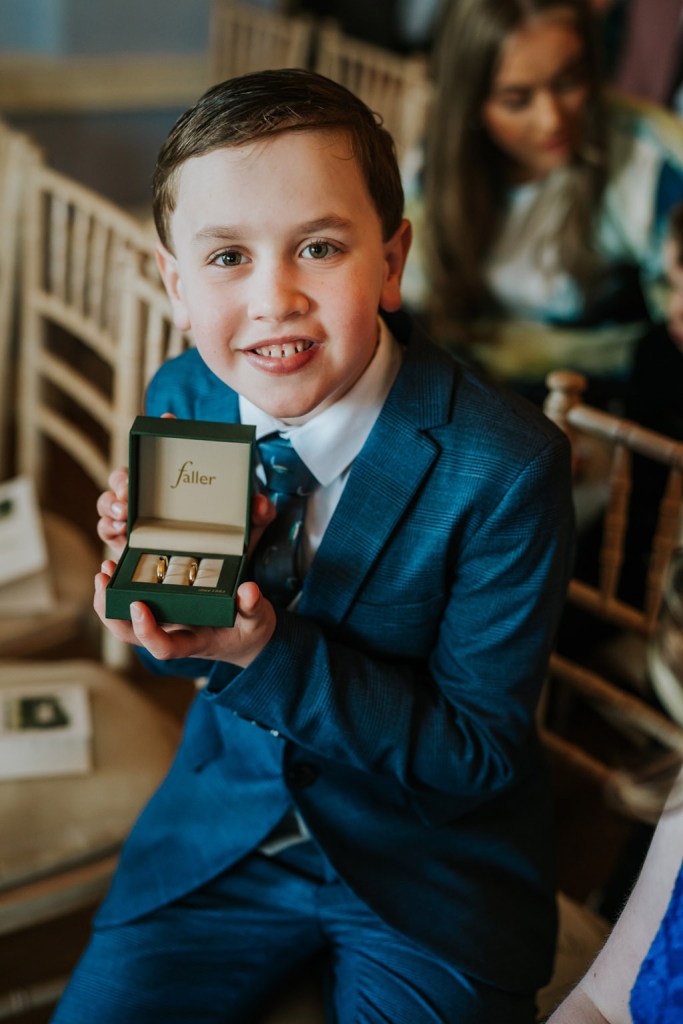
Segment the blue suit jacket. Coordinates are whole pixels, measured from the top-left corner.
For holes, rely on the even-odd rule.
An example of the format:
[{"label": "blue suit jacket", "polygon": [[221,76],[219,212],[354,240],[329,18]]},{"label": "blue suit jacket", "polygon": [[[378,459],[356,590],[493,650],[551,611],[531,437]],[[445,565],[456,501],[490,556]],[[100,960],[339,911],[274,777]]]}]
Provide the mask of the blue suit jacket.
[{"label": "blue suit jacket", "polygon": [[[304,582],[298,613],[281,611],[273,639],[249,668],[190,660],[169,667],[211,677],[190,710],[184,737],[171,771],[133,829],[99,921],[107,924],[136,917],[199,886],[259,844],[294,800],[313,837],[348,884],[389,923],[470,972],[506,989],[524,991],[543,983],[552,965],[555,923],[552,840],[548,791],[534,729],[534,711],[566,588],[572,536],[569,452],[564,436],[530,404],[477,378],[413,329],[399,375],[366,444],[354,462],[345,490]],[[190,351],[162,366],[148,392],[148,413],[220,421],[238,420],[238,398]],[[391,328],[402,339],[400,317]]]}]

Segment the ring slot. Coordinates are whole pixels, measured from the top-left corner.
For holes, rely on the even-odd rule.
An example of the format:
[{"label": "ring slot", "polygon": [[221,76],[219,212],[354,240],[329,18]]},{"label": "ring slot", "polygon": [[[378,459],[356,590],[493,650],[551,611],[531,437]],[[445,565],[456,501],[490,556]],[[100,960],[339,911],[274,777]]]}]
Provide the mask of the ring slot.
[{"label": "ring slot", "polygon": [[190,566],[192,561],[191,557],[174,555],[170,559],[163,583],[178,586],[188,586]]},{"label": "ring slot", "polygon": [[194,582],[193,586],[214,587],[218,584],[223,563],[223,559],[205,558],[200,561],[196,578]]},{"label": "ring slot", "polygon": [[158,582],[157,573],[158,555],[153,553],[145,553],[140,556],[137,563],[131,579],[131,583],[147,583],[152,584]]}]

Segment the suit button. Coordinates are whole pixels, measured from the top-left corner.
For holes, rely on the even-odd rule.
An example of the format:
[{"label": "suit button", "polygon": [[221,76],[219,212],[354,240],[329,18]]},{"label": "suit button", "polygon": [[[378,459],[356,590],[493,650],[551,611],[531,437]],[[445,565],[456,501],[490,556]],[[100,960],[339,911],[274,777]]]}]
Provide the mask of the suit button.
[{"label": "suit button", "polygon": [[315,782],[318,776],[319,772],[318,768],[312,764],[303,762],[295,765],[288,769],[285,775],[285,778],[289,785],[295,788],[306,788]]}]

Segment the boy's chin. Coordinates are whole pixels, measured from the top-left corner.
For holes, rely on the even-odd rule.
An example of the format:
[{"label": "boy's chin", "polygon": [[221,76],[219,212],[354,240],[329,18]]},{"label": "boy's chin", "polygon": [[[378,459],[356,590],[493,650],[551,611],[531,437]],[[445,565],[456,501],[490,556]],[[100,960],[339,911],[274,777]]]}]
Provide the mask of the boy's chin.
[{"label": "boy's chin", "polygon": [[310,408],[295,404],[275,405],[255,401],[253,404],[256,405],[269,415],[285,423],[293,425],[299,425],[312,418],[325,408],[327,403],[318,404]]},{"label": "boy's chin", "polygon": [[262,388],[256,391],[246,388],[240,393],[265,414],[282,421],[295,424],[304,422],[315,415],[328,404],[327,400],[320,403],[310,399],[307,403],[301,394],[294,393],[288,396],[283,395],[277,396],[266,388]]}]

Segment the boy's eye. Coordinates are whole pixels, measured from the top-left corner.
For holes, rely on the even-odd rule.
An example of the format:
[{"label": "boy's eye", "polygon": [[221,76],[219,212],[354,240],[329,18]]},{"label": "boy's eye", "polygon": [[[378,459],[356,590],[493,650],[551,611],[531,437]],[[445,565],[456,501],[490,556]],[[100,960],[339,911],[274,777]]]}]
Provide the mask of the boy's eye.
[{"label": "boy's eye", "polygon": [[321,260],[339,251],[337,247],[328,242],[321,241],[317,241],[308,244],[302,251],[302,256],[306,259]]},{"label": "boy's eye", "polygon": [[238,251],[234,250],[229,250],[221,252],[211,259],[211,263],[221,266],[230,267],[239,266],[244,260],[244,255]]}]

